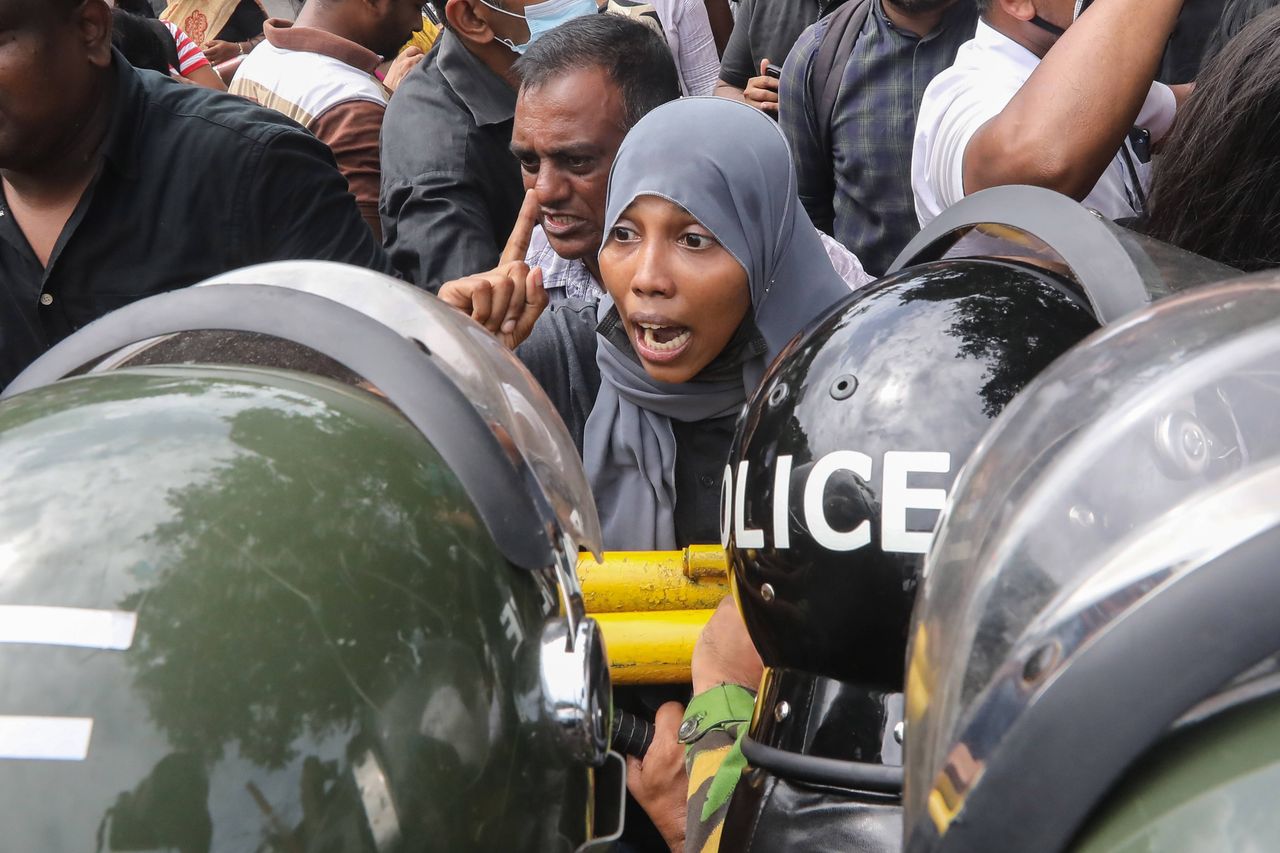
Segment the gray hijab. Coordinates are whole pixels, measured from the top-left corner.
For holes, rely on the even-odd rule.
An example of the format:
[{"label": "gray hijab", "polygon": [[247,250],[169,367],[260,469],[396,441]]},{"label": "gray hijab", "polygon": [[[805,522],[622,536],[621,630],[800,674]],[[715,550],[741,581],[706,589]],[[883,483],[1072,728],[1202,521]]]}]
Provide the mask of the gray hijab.
[{"label": "gray hijab", "polygon": [[[716,97],[684,98],[653,110],[632,128],[620,148],[609,179],[605,235],[635,199],[643,195],[659,196],[680,205],[708,229],[747,272],[754,321],[768,347],[764,356],[746,361],[740,379],[669,384],[651,379],[634,357],[597,335],[597,360],[602,380],[598,397],[585,425],[584,462],[603,525],[605,547],[609,550],[673,550],[676,546],[674,521],[676,448],[670,420],[696,422],[737,414],[762,376],[767,365],[788,341],[850,291],[831,265],[816,229],[799,202],[795,171],[785,139],[774,121],[748,105]],[[599,307],[604,318],[614,304],[607,296]]]}]

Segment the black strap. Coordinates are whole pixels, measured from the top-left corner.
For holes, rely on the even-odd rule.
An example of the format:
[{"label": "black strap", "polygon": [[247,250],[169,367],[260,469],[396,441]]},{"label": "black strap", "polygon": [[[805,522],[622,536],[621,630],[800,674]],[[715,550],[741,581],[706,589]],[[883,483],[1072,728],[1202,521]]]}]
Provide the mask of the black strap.
[{"label": "black strap", "polygon": [[754,740],[748,732],[741,740],[741,751],[751,766],[765,769],[778,776],[792,781],[817,785],[831,785],[857,791],[868,791],[901,797],[903,788],[903,767],[884,765],[799,754],[771,747]]},{"label": "black strap", "polygon": [[1136,216],[1144,217],[1148,214],[1146,193],[1142,185],[1142,181],[1130,152],[1130,141],[1139,129],[1135,128],[1129,137],[1122,143],[1120,151],[1126,171],[1133,188],[1125,187],[1130,205],[1134,210]]},{"label": "black strap", "polygon": [[820,142],[829,150],[836,103],[844,70],[858,37],[870,14],[873,0],[849,0],[830,13],[827,28],[823,34],[809,80],[810,100],[814,104]]}]

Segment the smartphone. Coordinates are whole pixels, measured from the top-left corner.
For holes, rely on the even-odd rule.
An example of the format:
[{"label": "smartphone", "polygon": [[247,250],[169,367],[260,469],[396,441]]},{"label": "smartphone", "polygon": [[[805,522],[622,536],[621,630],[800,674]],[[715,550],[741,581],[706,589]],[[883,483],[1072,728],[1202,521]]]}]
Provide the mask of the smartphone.
[{"label": "smartphone", "polygon": [[781,77],[782,71],[781,67],[771,63],[766,66],[765,71],[766,75],[778,79]]}]

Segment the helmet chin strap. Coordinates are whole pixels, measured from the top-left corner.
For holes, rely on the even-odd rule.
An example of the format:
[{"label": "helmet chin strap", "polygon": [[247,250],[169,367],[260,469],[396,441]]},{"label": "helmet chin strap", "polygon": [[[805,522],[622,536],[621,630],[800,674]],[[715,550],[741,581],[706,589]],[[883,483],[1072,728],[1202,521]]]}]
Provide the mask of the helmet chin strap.
[{"label": "helmet chin strap", "polygon": [[[1060,38],[1065,33],[1065,29],[1048,21],[1037,14],[1031,19],[1030,23]],[[1073,16],[1073,21],[1078,20],[1083,11],[1091,4],[1092,0],[1076,0]]]},{"label": "helmet chin strap", "polygon": [[1060,37],[1065,33],[1065,29],[1048,21],[1037,14],[1029,22],[1055,36]]}]

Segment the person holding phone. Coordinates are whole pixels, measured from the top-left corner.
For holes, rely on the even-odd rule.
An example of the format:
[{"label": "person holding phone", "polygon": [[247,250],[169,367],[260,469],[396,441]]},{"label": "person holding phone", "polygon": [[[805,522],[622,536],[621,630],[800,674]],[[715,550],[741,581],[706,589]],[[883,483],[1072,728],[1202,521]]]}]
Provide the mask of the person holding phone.
[{"label": "person holding phone", "polygon": [[[740,0],[732,34],[722,56],[719,79],[715,89],[715,95],[743,101],[776,119],[778,112],[778,75],[792,47],[803,31],[838,5],[837,0]],[[777,66],[779,72],[770,74],[769,66]]]}]

